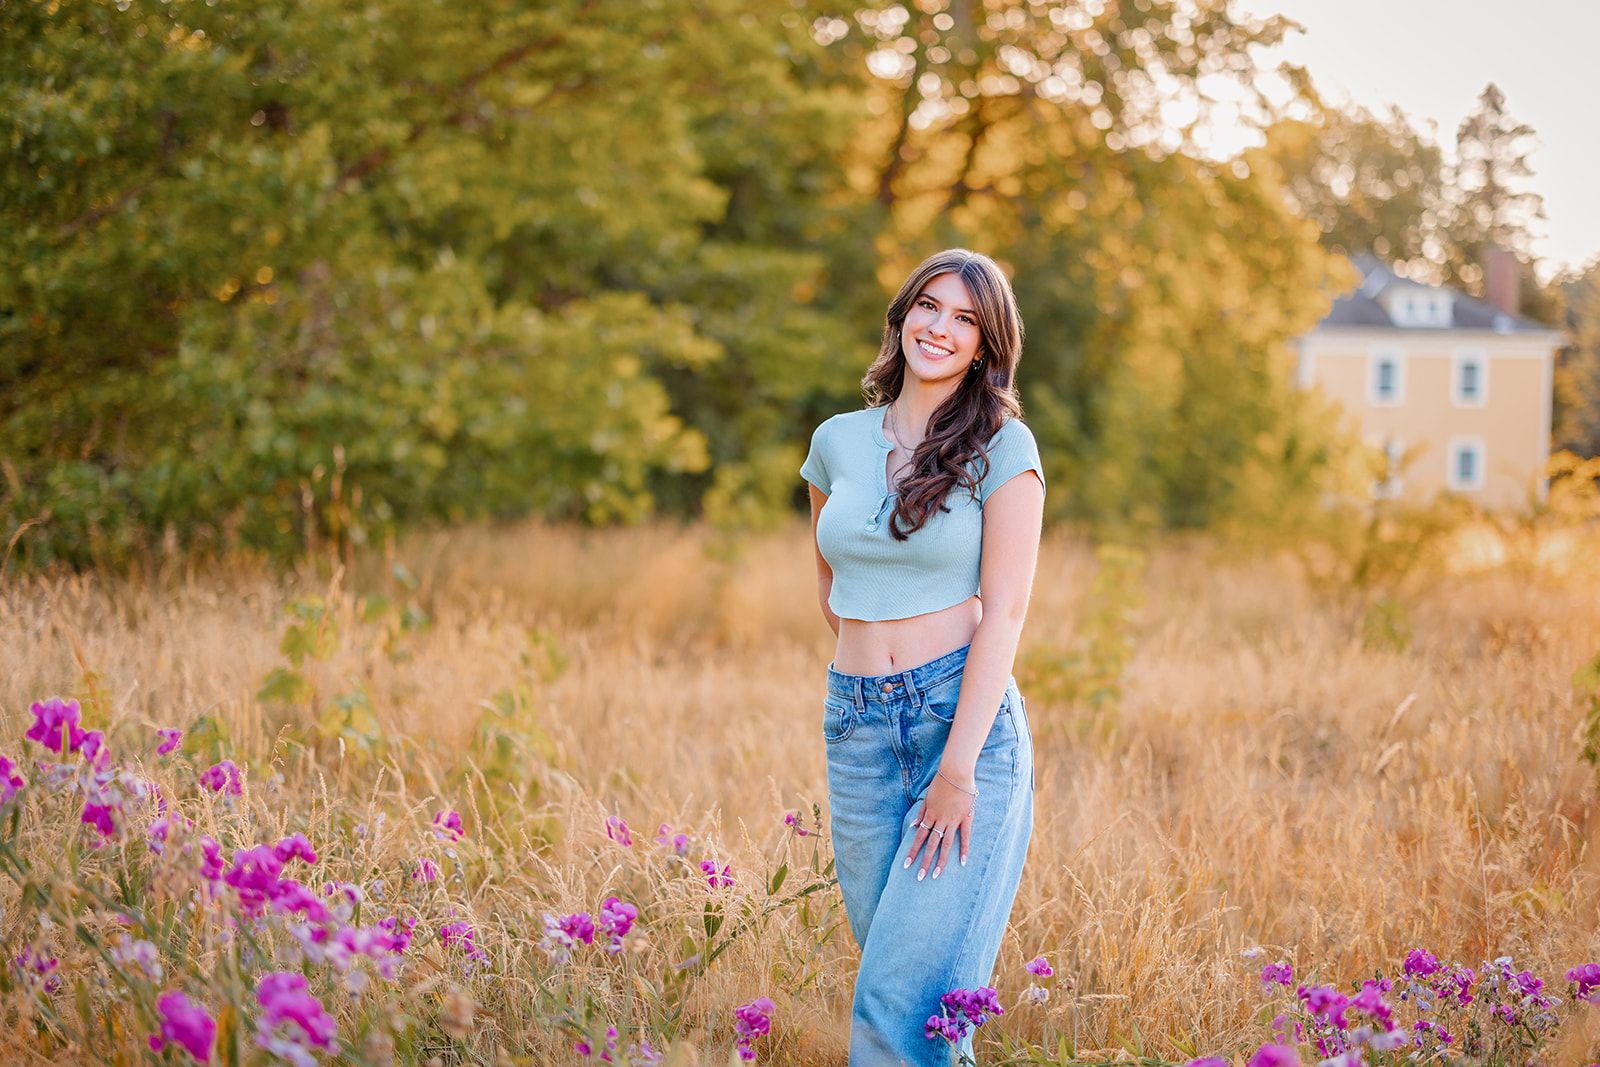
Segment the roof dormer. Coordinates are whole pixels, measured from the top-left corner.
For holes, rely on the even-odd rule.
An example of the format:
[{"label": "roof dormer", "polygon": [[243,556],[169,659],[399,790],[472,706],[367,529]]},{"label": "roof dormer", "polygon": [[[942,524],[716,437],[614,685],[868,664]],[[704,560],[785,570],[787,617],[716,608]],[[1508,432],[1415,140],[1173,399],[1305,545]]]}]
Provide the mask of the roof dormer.
[{"label": "roof dormer", "polygon": [[1388,287],[1379,298],[1394,325],[1409,328],[1450,328],[1453,324],[1454,295],[1450,290],[1412,284],[1400,284]]}]

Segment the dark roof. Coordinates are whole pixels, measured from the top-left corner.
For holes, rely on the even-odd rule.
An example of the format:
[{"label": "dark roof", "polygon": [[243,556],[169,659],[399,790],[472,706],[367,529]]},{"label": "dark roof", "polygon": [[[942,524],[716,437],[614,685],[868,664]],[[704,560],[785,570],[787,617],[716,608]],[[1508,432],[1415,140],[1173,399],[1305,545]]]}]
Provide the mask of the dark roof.
[{"label": "dark roof", "polygon": [[[1434,287],[1398,276],[1380,260],[1371,255],[1357,255],[1350,259],[1363,278],[1357,289],[1335,300],[1329,313],[1318,323],[1318,327],[1373,327],[1421,331],[1447,329],[1488,330],[1503,333],[1538,331],[1549,331],[1551,327],[1520,316],[1510,316],[1488,302],[1446,287]],[[1453,295],[1453,324],[1449,328],[1418,326],[1399,327],[1394,323],[1381,300],[1383,293],[1399,288],[1444,289]]]}]

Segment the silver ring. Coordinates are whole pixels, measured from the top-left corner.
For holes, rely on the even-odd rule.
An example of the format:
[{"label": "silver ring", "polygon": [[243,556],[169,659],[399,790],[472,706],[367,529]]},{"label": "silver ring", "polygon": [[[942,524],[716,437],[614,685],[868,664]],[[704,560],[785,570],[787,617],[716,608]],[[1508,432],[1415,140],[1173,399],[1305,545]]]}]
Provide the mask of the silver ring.
[{"label": "silver ring", "polygon": [[918,828],[929,830],[933,830],[933,826],[920,821],[916,824]]},{"label": "silver ring", "polygon": [[945,831],[932,827],[927,827],[932,833],[937,835],[943,838]]}]

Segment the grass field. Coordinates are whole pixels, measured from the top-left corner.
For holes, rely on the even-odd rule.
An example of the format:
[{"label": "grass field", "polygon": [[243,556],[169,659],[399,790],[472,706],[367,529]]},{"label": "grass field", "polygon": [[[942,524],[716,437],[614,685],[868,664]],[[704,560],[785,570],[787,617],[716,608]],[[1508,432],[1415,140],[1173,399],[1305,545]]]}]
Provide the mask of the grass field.
[{"label": "grass field", "polygon": [[[735,1052],[735,1006],[765,996],[776,1004],[770,1033],[749,1040],[762,1062],[842,1065],[855,951],[826,878],[826,786],[819,692],[832,641],[817,609],[807,534],[797,527],[732,546],[699,529],[578,530],[534,525],[433,534],[332,576],[326,566],[284,578],[246,559],[123,578],[95,575],[11,579],[0,594],[0,750],[26,765],[42,751],[22,738],[32,702],[75,694],[115,756],[144,775],[228,852],[302,831],[321,854],[313,877],[362,885],[366,912],[419,920],[400,980],[347,992],[294,947],[292,930],[258,923],[247,951],[183,900],[211,899],[167,870],[181,849],[150,857],[132,806],[104,848],[88,849],[57,795],[29,786],[0,857],[34,893],[3,883],[8,954],[26,945],[60,959],[54,991],[12,976],[0,1049],[83,1060],[85,1043],[141,1054],[161,987],[235,1006],[219,1023],[218,1057],[261,1055],[245,1023],[258,1006],[242,984],[272,960],[300,967],[338,1020],[342,1054],[362,1062],[576,1062],[573,1040],[619,1026],[619,1049],[646,1036],[685,1063]],[[1236,559],[1216,547],[1175,542],[1153,549],[1125,635],[1133,642],[1119,700],[1060,704],[1062,660],[1103,606],[1088,594],[1097,559],[1086,543],[1054,536],[1045,543],[1019,669],[1038,748],[1036,833],[994,982],[1008,1013],[983,1029],[1055,1060],[1250,1054],[1291,992],[1266,1005],[1261,963],[1292,963],[1296,986],[1394,976],[1416,948],[1471,966],[1508,955],[1562,1002],[1565,971],[1600,957],[1600,859],[1588,845],[1597,828],[1595,771],[1579,759],[1585,705],[1572,673],[1600,650],[1600,542],[1578,546],[1560,575],[1526,565],[1410,578],[1385,616],[1353,591],[1312,586],[1289,559]],[[581,947],[565,964],[540,946],[545,914],[593,913],[610,894],[638,905],[638,922],[616,956]],[[97,950],[120,929],[109,901],[134,899],[166,964],[165,983],[118,994],[118,962]],[[1548,1063],[1585,1062],[1596,1041],[1588,1006],[1567,999],[1539,1039]],[[195,788],[196,774],[225,756],[244,769],[241,797]],[[1048,1005],[1025,1005],[1026,961],[1044,954],[1054,966]],[[183,753],[155,757],[157,726],[188,730]],[[822,832],[799,836],[783,822],[793,812],[812,830],[812,804],[822,805]],[[452,921],[472,924],[470,951],[435,932]],[[465,836],[432,832],[436,813],[459,811]],[[298,668],[280,648],[290,625],[305,639]],[[653,842],[661,823],[688,835],[681,849]],[[86,936],[64,938],[59,916],[81,914]],[[1025,1055],[979,1039],[984,1062]],[[1517,1061],[1486,1033],[1486,1057]],[[257,698],[275,668],[280,699]]]}]

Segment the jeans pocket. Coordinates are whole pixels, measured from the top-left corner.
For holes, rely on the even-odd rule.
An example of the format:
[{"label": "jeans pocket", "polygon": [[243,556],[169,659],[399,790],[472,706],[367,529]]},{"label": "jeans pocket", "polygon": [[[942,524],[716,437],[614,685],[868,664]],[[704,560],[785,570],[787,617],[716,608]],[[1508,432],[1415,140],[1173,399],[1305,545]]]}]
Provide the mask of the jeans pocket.
[{"label": "jeans pocket", "polygon": [[854,732],[857,720],[855,708],[852,703],[830,695],[825,698],[824,707],[823,736],[826,743],[837,743],[847,740]]},{"label": "jeans pocket", "polygon": [[946,679],[926,687],[920,692],[923,713],[939,722],[947,725],[953,723],[959,700],[960,692],[961,674],[957,673]]}]

